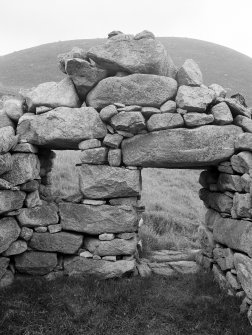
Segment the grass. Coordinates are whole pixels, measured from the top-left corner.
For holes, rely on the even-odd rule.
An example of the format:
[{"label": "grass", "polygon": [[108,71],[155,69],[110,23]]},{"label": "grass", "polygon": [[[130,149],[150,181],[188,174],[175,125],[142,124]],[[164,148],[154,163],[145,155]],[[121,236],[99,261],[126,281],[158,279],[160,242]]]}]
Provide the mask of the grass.
[{"label": "grass", "polygon": [[236,298],[225,296],[213,281],[211,275],[204,273],[196,275],[175,276],[168,278],[155,276],[145,279],[136,277],[117,280],[97,281],[92,278],[63,278],[50,282],[40,279],[17,280],[12,287],[0,291],[0,335],[7,335],[103,335],[188,335],[240,335],[251,334],[251,327],[244,315],[240,315]]}]

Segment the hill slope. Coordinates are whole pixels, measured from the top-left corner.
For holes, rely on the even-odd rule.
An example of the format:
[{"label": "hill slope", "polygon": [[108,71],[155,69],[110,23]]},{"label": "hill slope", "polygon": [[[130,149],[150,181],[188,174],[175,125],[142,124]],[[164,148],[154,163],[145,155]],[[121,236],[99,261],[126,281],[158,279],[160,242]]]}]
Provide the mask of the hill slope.
[{"label": "hill slope", "polygon": [[[200,66],[204,76],[204,81],[207,85],[215,82],[220,84],[229,89],[230,94],[239,92],[245,96],[248,105],[252,105],[252,58],[244,55],[236,51],[222,46],[207,42],[188,38],[163,37],[158,39],[163,43],[174,60],[175,64],[179,66],[188,58],[194,59]],[[63,74],[58,70],[56,57],[60,53],[68,51],[74,46],[78,46],[87,49],[104,41],[104,39],[92,39],[88,40],[80,40],[62,41],[43,45],[16,52],[0,57],[0,83],[5,86],[18,88],[23,87],[31,87],[46,81],[57,81],[63,78]]]}]

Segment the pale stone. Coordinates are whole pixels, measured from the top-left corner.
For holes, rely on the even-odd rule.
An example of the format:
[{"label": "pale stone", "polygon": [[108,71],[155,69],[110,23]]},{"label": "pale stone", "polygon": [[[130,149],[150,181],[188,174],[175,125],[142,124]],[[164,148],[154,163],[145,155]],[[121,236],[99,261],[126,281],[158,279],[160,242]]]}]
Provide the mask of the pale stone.
[{"label": "pale stone", "polygon": [[38,153],[38,148],[35,146],[29,143],[18,143],[12,150],[13,152],[17,152],[32,153]]},{"label": "pale stone", "polygon": [[6,172],[10,171],[12,168],[13,164],[12,155],[9,153],[5,153],[7,154],[1,154],[0,157],[0,175],[4,174]]},{"label": "pale stone", "polygon": [[23,99],[13,98],[5,101],[4,101],[3,107],[3,111],[7,114],[9,118],[15,122],[17,122],[19,119],[24,113],[23,109],[24,107],[24,103]]},{"label": "pale stone", "polygon": [[251,208],[252,203],[251,202],[251,197],[250,193],[241,194],[239,193],[235,193],[233,200],[233,205],[232,212],[233,210],[235,214],[235,218],[251,218],[250,210]]},{"label": "pale stone", "polygon": [[86,197],[92,199],[101,199],[121,197],[132,196],[138,196],[141,190],[140,179],[140,172],[136,170],[128,170],[123,168],[106,166],[107,165],[92,166],[83,164],[80,168],[80,186],[82,194]]},{"label": "pale stone", "polygon": [[104,234],[100,234],[98,238],[100,239],[98,240],[105,241],[109,241],[114,239],[115,238],[115,234],[107,233],[102,233]]},{"label": "pale stone", "polygon": [[231,163],[233,170],[237,172],[242,174],[247,173],[249,173],[249,171],[252,167],[252,153],[248,151],[244,151],[237,154],[238,155],[233,155],[231,158]]},{"label": "pale stone", "polygon": [[82,245],[83,241],[83,236],[81,235],[65,232],[60,232],[52,234],[48,232],[46,233],[34,233],[29,243],[30,247],[36,250],[52,252],[58,252],[66,254],[75,254]]},{"label": "pale stone", "polygon": [[147,119],[151,116],[155,114],[160,114],[161,111],[157,108],[153,107],[142,107],[141,112],[145,119]]},{"label": "pale stone", "polygon": [[126,105],[122,103],[119,102],[115,102],[114,105],[118,108],[122,108],[126,107]]},{"label": "pale stone", "polygon": [[212,84],[209,86],[210,87],[208,88],[213,90],[215,94],[215,98],[219,98],[220,97],[225,98],[227,93],[227,91],[221,86],[217,84]]},{"label": "pale stone", "polygon": [[59,82],[47,82],[39,85],[35,88],[28,92],[27,92],[26,96],[31,99],[32,103],[36,107],[42,106],[54,108],[61,107],[67,107],[74,108],[79,107],[80,103],[79,98],[76,92],[74,85],[72,81],[68,76]]},{"label": "pale stone", "polygon": [[57,255],[56,253],[48,252],[28,251],[19,255],[15,256],[15,266],[17,270],[21,273],[23,273],[33,275],[44,275],[52,271],[57,265]]},{"label": "pale stone", "polygon": [[172,100],[169,100],[165,102],[160,108],[160,112],[165,113],[175,113],[176,111],[176,102]]},{"label": "pale stone", "polygon": [[225,194],[217,192],[210,192],[206,189],[201,189],[199,193],[199,196],[202,201],[204,201],[205,205],[219,212],[222,212],[230,214],[231,213],[231,209],[233,205],[233,200]]},{"label": "pale stone", "polygon": [[17,222],[14,218],[8,217],[9,218],[4,218],[0,219],[0,253],[1,253],[8,249],[13,242],[17,239],[20,233],[20,228]]},{"label": "pale stone", "polygon": [[122,156],[121,149],[112,149],[114,150],[109,150],[108,157],[108,161],[109,165],[115,167],[119,167],[121,164],[121,158]]},{"label": "pale stone", "polygon": [[97,255],[93,255],[93,260],[101,260],[103,258],[101,256]]},{"label": "pale stone", "polygon": [[235,253],[234,256],[234,261],[235,267],[237,271],[237,277],[242,287],[249,299],[252,299],[252,259],[243,254],[239,253]]},{"label": "pale stone", "polygon": [[65,230],[79,232],[94,235],[105,233],[111,233],[132,232],[137,230],[137,213],[132,207],[128,206],[112,206],[106,205],[96,206],[79,204],[65,203],[60,203],[59,206],[62,228]]},{"label": "pale stone", "polygon": [[64,273],[70,276],[77,275],[85,277],[92,275],[100,278],[105,279],[117,277],[121,277],[129,273],[133,273],[135,266],[135,260],[128,261],[124,260],[120,260],[115,262],[111,262],[102,260],[98,260],[94,261],[91,259],[87,259],[83,257],[70,257],[64,261]]},{"label": "pale stone", "polygon": [[42,202],[40,198],[38,190],[35,191],[27,194],[25,201],[25,206],[29,208],[32,207],[41,206],[42,204]]},{"label": "pale stone", "polygon": [[178,107],[182,109],[186,109],[189,112],[204,112],[209,104],[213,101],[214,96],[213,91],[207,88],[201,87],[196,87],[184,86],[184,85],[179,87],[176,98],[176,103]]},{"label": "pale stone", "polygon": [[36,113],[34,113],[38,115],[44,113],[45,113],[53,109],[54,108],[43,106],[38,106],[40,107],[36,107]]},{"label": "pale stone", "polygon": [[156,114],[151,116],[147,122],[147,127],[148,131],[152,132],[153,131],[168,129],[183,127],[184,123],[183,117],[179,114],[175,113],[164,113],[160,114]]},{"label": "pale stone", "polygon": [[165,102],[175,96],[177,91],[177,82],[173,79],[168,77],[149,74],[133,74],[125,77],[109,77],[99,82],[96,87],[89,92],[86,100],[89,106],[100,109],[117,101],[120,101],[127,105],[138,105],[152,107],[160,107]]},{"label": "pale stone", "polygon": [[49,205],[44,205],[36,207],[30,208],[23,208],[17,218],[19,222],[22,227],[29,227],[31,228],[36,227],[47,226],[53,224],[57,224],[59,219],[57,212],[57,209],[55,205],[47,204]]},{"label": "pale stone", "polygon": [[252,120],[245,116],[239,115],[237,116],[236,116],[234,120],[234,125],[235,123],[238,127],[239,126],[246,132],[252,133]]},{"label": "pale stone", "polygon": [[223,102],[216,105],[211,108],[211,112],[214,118],[215,123],[219,125],[224,125],[231,124],[233,121],[233,117],[231,112],[228,106],[225,102]]},{"label": "pale stone", "polygon": [[120,145],[123,139],[123,136],[118,134],[107,134],[104,139],[103,141],[103,145],[105,145],[112,148],[119,148]]},{"label": "pale stone", "polygon": [[140,112],[121,112],[111,118],[110,123],[113,128],[120,131],[120,130],[130,132],[133,134],[135,134],[142,130],[146,128],[145,120],[143,116]]},{"label": "pale stone", "polygon": [[201,113],[197,113],[189,112],[191,113],[186,113],[184,116],[185,125],[188,127],[193,127],[200,126],[208,124],[213,123],[214,119],[213,115],[209,114]]},{"label": "pale stone", "polygon": [[80,158],[81,163],[88,164],[93,164],[98,165],[106,163],[108,159],[108,149],[104,147],[99,147],[101,148],[97,148],[87,149],[83,151],[82,150],[79,158]]},{"label": "pale stone", "polygon": [[183,85],[192,86],[200,86],[203,82],[203,77],[200,69],[198,65],[195,61],[191,59],[187,59],[179,70],[178,69],[176,80],[177,78],[178,84],[179,86]]},{"label": "pale stone", "polygon": [[184,251],[164,250],[154,250],[156,251],[152,251],[148,257],[150,260],[150,261],[159,263],[168,262],[187,261],[195,261],[196,257],[196,255],[199,251],[198,250],[194,251],[195,250]]},{"label": "pale stone", "polygon": [[241,151],[239,150],[252,151],[252,134],[248,133],[243,133],[245,134],[240,134],[237,138],[235,142],[235,149]]},{"label": "pale stone", "polygon": [[27,182],[34,179],[40,179],[40,163],[38,158],[37,155],[30,153],[16,153],[12,155],[12,169],[3,175],[4,176],[1,177],[10,182],[14,185],[19,185]]},{"label": "pale stone", "polygon": [[138,105],[131,105],[129,106],[125,106],[117,109],[119,113],[120,112],[125,111],[125,112],[140,111],[142,110],[142,107]]},{"label": "pale stone", "polygon": [[81,142],[78,144],[78,148],[81,150],[85,150],[95,148],[101,147],[101,141],[100,141],[97,139],[89,139],[91,140],[86,140]]},{"label": "pale stone", "polygon": [[29,241],[31,238],[33,233],[33,229],[31,229],[27,227],[22,227],[21,230],[20,234],[20,238],[21,238],[26,241]]},{"label": "pale stone", "polygon": [[234,142],[236,138],[242,131],[239,127],[231,125],[222,126],[206,125],[207,126],[190,129],[182,129],[164,130],[143,135],[137,135],[130,139],[123,140],[122,147],[123,161],[125,165],[148,167],[167,167],[165,168],[199,167],[215,165],[224,160],[230,158],[234,153]]},{"label": "pale stone", "polygon": [[97,200],[89,199],[85,199],[81,202],[86,205],[98,206],[106,204],[106,201],[104,200]]},{"label": "pale stone", "polygon": [[0,109],[0,128],[5,128],[3,127],[12,126],[10,127],[15,128],[15,124],[14,123],[9,117],[6,113],[5,111]]},{"label": "pale stone", "polygon": [[101,119],[105,122],[107,122],[114,116],[118,114],[118,112],[116,106],[112,105],[108,105],[110,106],[107,106],[101,109],[100,114],[99,114]]},{"label": "pale stone", "polygon": [[23,253],[24,252],[27,250],[27,243],[25,241],[21,240],[17,240],[13,242],[5,252],[4,250],[3,256],[11,256]]},{"label": "pale stone", "polygon": [[137,40],[145,38],[155,39],[155,35],[151,32],[147,30],[145,30],[139,33],[134,36],[134,39]]},{"label": "pale stone", "polygon": [[58,232],[62,231],[62,227],[61,224],[53,224],[55,225],[50,225],[47,227],[50,234],[58,233]]},{"label": "pale stone", "polygon": [[113,262],[117,261],[116,260],[116,256],[104,256],[103,255],[102,260]]},{"label": "pale stone", "polygon": [[80,142],[84,140],[96,138],[100,139],[105,137],[107,130],[105,125],[101,120],[97,111],[92,108],[88,107],[77,108],[59,107],[47,113],[37,116],[33,116],[28,119],[20,118],[16,133],[20,135],[20,139],[39,146],[49,147],[51,149],[77,149]]},{"label": "pale stone", "polygon": [[220,173],[218,180],[218,186],[219,190],[223,192],[226,191],[239,192],[243,192],[244,188],[242,182],[241,176],[237,175],[228,174],[224,173]]},{"label": "pale stone", "polygon": [[86,250],[86,251],[81,252],[79,255],[81,257],[87,258],[91,258],[92,259],[93,258],[93,254]]},{"label": "pale stone", "polygon": [[42,227],[44,226],[40,227],[35,227],[34,230],[35,232],[40,233],[46,233],[47,231],[47,227]]},{"label": "pale stone", "polygon": [[0,154],[3,154],[8,152],[17,144],[18,138],[19,137],[15,136],[15,132],[13,128],[11,126],[7,126],[7,127],[0,128]]}]

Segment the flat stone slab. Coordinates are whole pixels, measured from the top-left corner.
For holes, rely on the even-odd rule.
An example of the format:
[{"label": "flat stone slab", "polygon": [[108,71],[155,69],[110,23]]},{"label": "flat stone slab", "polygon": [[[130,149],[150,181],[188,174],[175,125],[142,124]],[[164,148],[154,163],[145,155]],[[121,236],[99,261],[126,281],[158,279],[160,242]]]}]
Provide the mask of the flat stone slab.
[{"label": "flat stone slab", "polygon": [[183,128],[168,130],[164,130],[141,135],[137,135],[132,138],[123,140],[122,145],[123,164],[130,166],[155,167],[178,168],[200,167],[207,166],[216,165],[220,162],[229,159],[234,153],[234,143],[238,135],[243,132],[241,128],[233,125],[227,125],[222,127],[210,125],[193,129],[183,129]]},{"label": "flat stone slab", "polygon": [[82,257],[77,256],[75,257],[69,257],[64,260],[64,271],[66,275],[73,276],[84,276],[82,277],[90,276],[94,276],[103,279],[105,279],[117,277],[121,277],[129,273],[133,273],[135,266],[135,261],[133,260],[128,261],[124,260],[121,260],[114,262],[102,260],[97,260],[89,259]]},{"label": "flat stone slab", "polygon": [[130,206],[114,206],[104,205],[96,206],[80,204],[66,203],[59,203],[59,211],[61,219],[61,223],[63,230],[73,231],[78,232],[96,235],[104,233],[110,233],[133,232],[137,230],[138,224],[137,215],[135,210]]},{"label": "flat stone slab", "polygon": [[195,261],[196,254],[198,254],[199,250],[178,251],[168,250],[159,250],[157,251],[152,251],[149,257],[148,258],[153,262],[161,263],[163,262],[167,262],[186,261]]},{"label": "flat stone slab", "polygon": [[57,254],[55,253],[32,251],[28,251],[16,256],[15,257],[15,266],[18,272],[24,273],[32,275],[44,275],[50,272],[56,267],[57,263]]},{"label": "flat stone slab", "polygon": [[107,135],[107,130],[105,125],[100,118],[98,112],[93,108],[86,107],[78,108],[60,107],[46,113],[39,115],[25,114],[19,121],[17,129],[17,134],[20,135],[20,139],[39,146],[48,147],[51,149],[78,149],[78,144],[84,140],[96,138],[103,138]]}]

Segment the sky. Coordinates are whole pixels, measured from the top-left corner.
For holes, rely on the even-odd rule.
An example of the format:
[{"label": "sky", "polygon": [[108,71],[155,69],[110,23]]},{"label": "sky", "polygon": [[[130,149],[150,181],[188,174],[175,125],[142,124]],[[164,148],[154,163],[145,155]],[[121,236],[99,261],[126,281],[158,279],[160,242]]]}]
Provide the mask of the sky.
[{"label": "sky", "polygon": [[119,30],[125,33],[135,34],[146,29],[151,31],[157,36],[188,37],[207,41],[226,46],[252,57],[252,0],[128,0],[7,0],[0,0],[1,15],[0,22],[0,56],[16,51],[47,43],[66,40],[93,38],[105,38],[111,30]]}]

